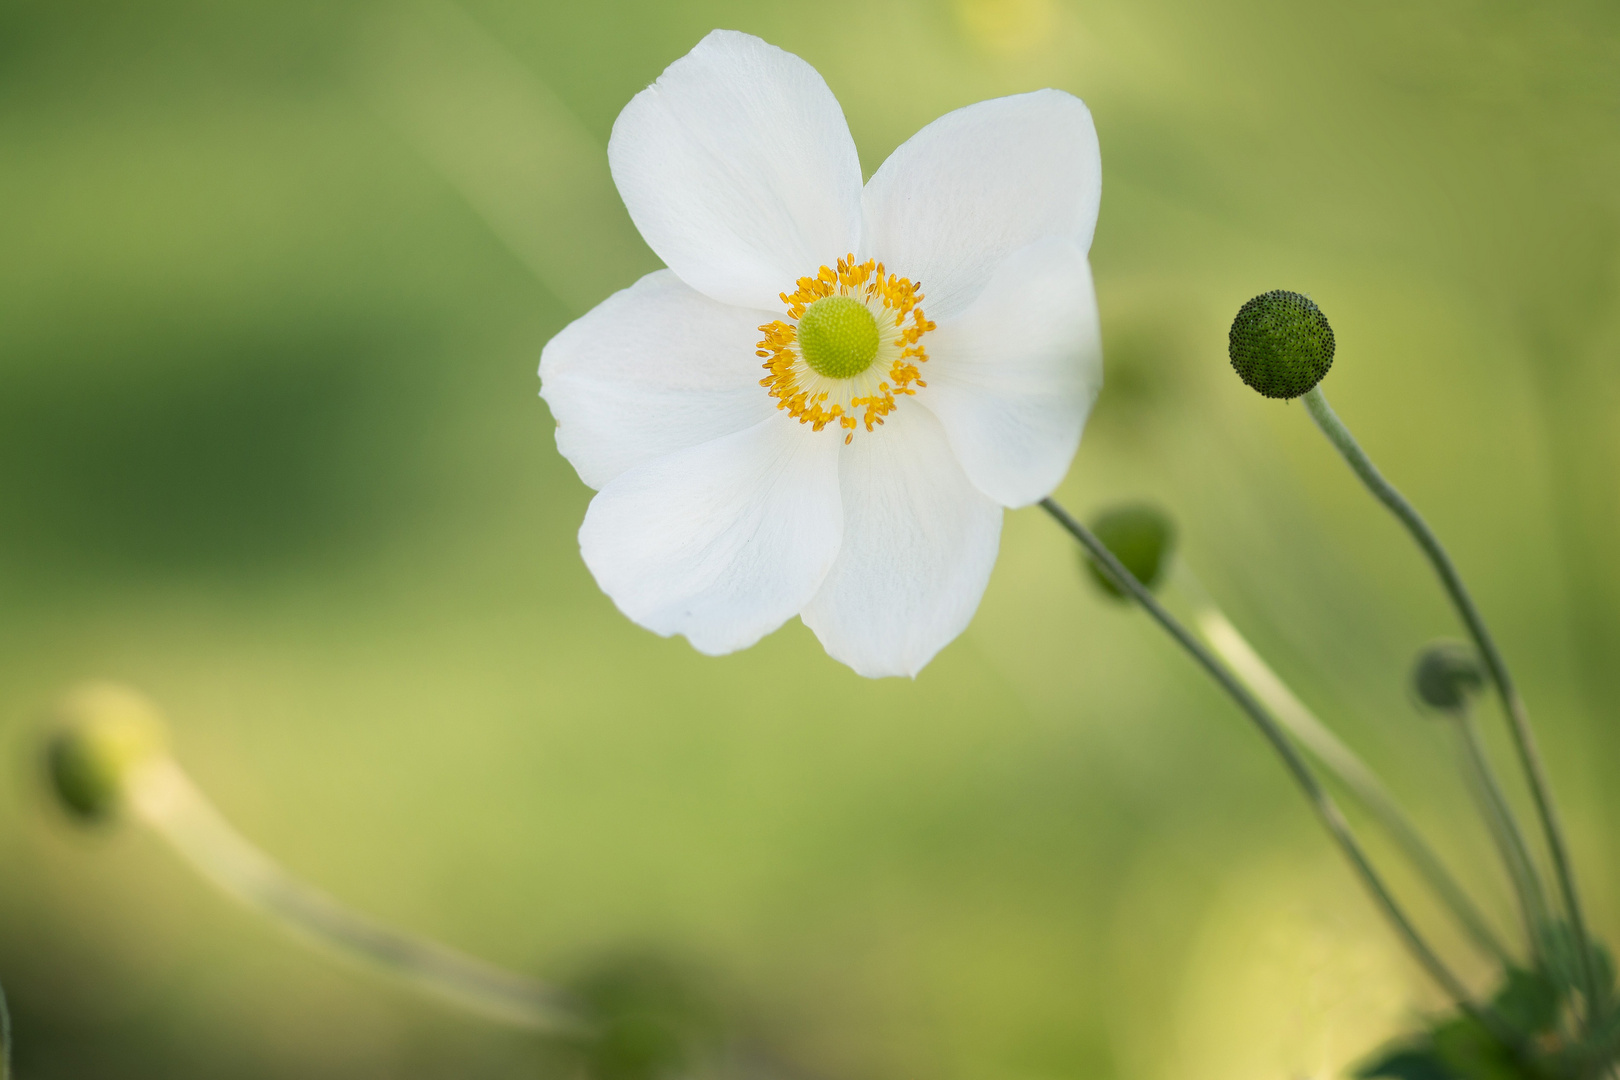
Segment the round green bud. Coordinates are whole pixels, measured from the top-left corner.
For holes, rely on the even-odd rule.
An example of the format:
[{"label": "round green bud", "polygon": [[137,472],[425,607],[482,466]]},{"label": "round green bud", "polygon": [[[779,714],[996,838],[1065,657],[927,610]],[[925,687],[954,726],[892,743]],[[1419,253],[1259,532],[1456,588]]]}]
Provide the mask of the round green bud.
[{"label": "round green bud", "polygon": [[805,311],[798,324],[797,336],[804,359],[812,370],[826,378],[845,379],[861,374],[872,365],[880,344],[880,334],[875,318],[865,305],[852,298],[836,295],[817,300]]},{"label": "round green bud", "polygon": [[68,813],[84,821],[103,821],[117,812],[123,800],[125,783],[133,770],[167,752],[167,732],[161,712],[150,700],[132,689],[112,683],[98,683],[81,687],[64,699],[57,712],[57,720],[46,747],[46,768],[52,789]]},{"label": "round green bud", "polygon": [[1455,712],[1465,707],[1470,697],[1482,691],[1486,682],[1485,673],[1474,651],[1462,643],[1444,641],[1432,643],[1419,652],[1412,671],[1412,688],[1422,703],[1437,710]]},{"label": "round green bud", "polygon": [[1229,332],[1229,355],[1232,366],[1246,384],[1268,398],[1289,399],[1300,397],[1316,386],[1328,372],[1334,356],[1335,338],[1325,315],[1307,296],[1283,290],[1273,290],[1249,300],[1238,312]]},{"label": "round green bud", "polygon": [[[1143,503],[1128,503],[1108,508],[1095,516],[1089,527],[1104,545],[1140,582],[1151,590],[1161,582],[1168,570],[1176,541],[1175,527],[1169,516],[1157,507]],[[1089,555],[1082,555],[1083,559],[1093,581],[1110,597],[1124,601],[1128,597]]]}]

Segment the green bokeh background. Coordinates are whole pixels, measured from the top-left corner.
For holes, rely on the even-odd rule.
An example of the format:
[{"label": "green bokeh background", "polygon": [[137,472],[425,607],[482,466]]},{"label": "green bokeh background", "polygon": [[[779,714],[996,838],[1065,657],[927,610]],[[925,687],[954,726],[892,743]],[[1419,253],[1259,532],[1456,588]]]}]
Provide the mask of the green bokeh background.
[{"label": "green bokeh background", "polygon": [[514,967],[561,979],[628,950],[657,953],[700,973],[808,1076],[832,1079],[1327,1076],[1436,999],[1397,951],[1257,737],[1145,620],[1091,590],[1064,538],[1035,510],[1008,514],[1001,558],[975,623],[916,680],[863,681],[830,660],[797,622],[743,654],[713,660],[625,621],[591,582],[574,540],[589,494],[557,452],[534,372],[541,345],[570,319],[656,265],[617,204],[601,148],[622,104],[716,25],[755,32],[816,64],[843,104],[867,169],[939,113],[987,97],[1055,85],[1087,99],[1102,138],[1105,198],[1094,251],[1109,381],[1061,498],[1083,513],[1128,496],[1173,508],[1187,561],[1281,671],[1386,775],[1506,924],[1507,905],[1437,726],[1411,708],[1401,678],[1418,644],[1456,631],[1434,583],[1296,407],[1260,400],[1226,368],[1224,330],[1241,302],[1271,287],[1307,291],[1332,318],[1340,350],[1325,388],[1341,414],[1450,543],[1522,679],[1561,793],[1596,925],[1620,937],[1620,733],[1620,86],[1620,9],[1609,3],[1036,0],[401,4],[332,0],[0,0],[0,972],[16,1013],[20,1077],[501,1077],[545,1074],[531,1039],[453,1013],[305,948],[211,892],[154,839],[130,829],[82,833],[46,803],[36,776],[40,717],[64,688],[91,676],[133,681],[171,710],[179,758],[237,824],[298,873],[360,909]]}]

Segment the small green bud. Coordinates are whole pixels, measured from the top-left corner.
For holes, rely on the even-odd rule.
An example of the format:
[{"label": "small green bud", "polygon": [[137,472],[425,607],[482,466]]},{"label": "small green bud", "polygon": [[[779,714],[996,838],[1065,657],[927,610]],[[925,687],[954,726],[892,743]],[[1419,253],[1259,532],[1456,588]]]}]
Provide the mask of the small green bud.
[{"label": "small green bud", "polygon": [[[1168,569],[1175,545],[1175,528],[1169,516],[1156,507],[1147,504],[1133,503],[1111,507],[1096,515],[1091,523],[1091,530],[1105,546],[1140,582],[1151,590],[1161,582]],[[1094,582],[1109,596],[1123,601],[1127,596],[1092,558],[1083,555],[1084,562]]]},{"label": "small green bud", "polygon": [[1317,385],[1328,372],[1334,356],[1335,338],[1325,315],[1307,296],[1283,290],[1273,290],[1249,300],[1238,313],[1229,332],[1229,354],[1232,366],[1246,384],[1268,398],[1291,399],[1304,395]]},{"label": "small green bud", "polygon": [[1419,652],[1412,674],[1412,687],[1421,703],[1438,710],[1454,712],[1464,708],[1470,697],[1482,691],[1486,681],[1484,672],[1473,650],[1459,642],[1434,642]]},{"label": "small green bud", "polygon": [[114,815],[122,804],[125,782],[134,769],[167,752],[167,730],[160,710],[150,700],[130,688],[111,683],[95,683],[76,689],[62,703],[46,748],[46,766],[53,791],[71,814],[85,821],[102,821]]}]

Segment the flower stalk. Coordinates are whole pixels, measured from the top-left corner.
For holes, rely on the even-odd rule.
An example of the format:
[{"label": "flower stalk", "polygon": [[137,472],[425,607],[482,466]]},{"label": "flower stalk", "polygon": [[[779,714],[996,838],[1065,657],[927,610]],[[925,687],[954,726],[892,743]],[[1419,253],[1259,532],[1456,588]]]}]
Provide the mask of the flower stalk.
[{"label": "flower stalk", "polygon": [[1193,626],[1206,643],[1271,711],[1280,724],[1310,753],[1320,766],[1353,794],[1381,826],[1469,936],[1481,948],[1504,966],[1512,964],[1510,955],[1484,917],[1375,772],[1328,728],[1271,669],[1210,597],[1190,570],[1182,565],[1173,579],[1191,605]]},{"label": "flower stalk", "polygon": [[3,986],[0,986],[0,1080],[12,1080],[11,1056],[12,1040],[10,1017]]},{"label": "flower stalk", "polygon": [[1464,772],[1517,896],[1532,953],[1539,958],[1542,952],[1542,932],[1549,924],[1547,901],[1522,831],[1490,762],[1471,711],[1465,706],[1452,717],[1461,744]]},{"label": "flower stalk", "polygon": [[1271,712],[1219,658],[1172,615],[1093,533],[1049,496],[1038,504],[1083,546],[1091,557],[1202,667],[1253,722],[1282,759],[1284,765],[1356,873],[1415,960],[1462,1010],[1492,1031],[1502,1031],[1505,1038],[1512,1038],[1491,1012],[1475,1004],[1464,985],[1420,934],[1371,862],[1337,804],[1309,768],[1285,730]]},{"label": "flower stalk", "polygon": [[1585,920],[1559,816],[1525,707],[1503,657],[1447,551],[1410,502],[1385,479],[1331,407],[1318,386],[1304,395],[1305,404],[1316,424],[1372,494],[1401,522],[1428,559],[1478,650],[1507,717],[1514,746],[1531,791],[1574,940],[1577,962],[1587,999],[1586,1019],[1589,1026],[1601,997]]},{"label": "flower stalk", "polygon": [[229,896],[296,933],[339,954],[399,978],[452,1003],[496,1021],[550,1034],[580,1034],[589,1026],[551,986],[499,968],[442,945],[377,924],[291,876],[232,827],[171,757],[163,753],[130,770],[124,792],[131,815],[158,833],[185,861]]}]

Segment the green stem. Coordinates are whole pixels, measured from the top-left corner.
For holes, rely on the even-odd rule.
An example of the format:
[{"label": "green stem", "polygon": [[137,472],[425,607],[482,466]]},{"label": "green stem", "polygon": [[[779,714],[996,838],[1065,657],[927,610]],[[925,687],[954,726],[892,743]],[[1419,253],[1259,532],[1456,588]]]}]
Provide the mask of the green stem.
[{"label": "green stem", "polygon": [[0,1080],[10,1080],[13,1075],[11,1064],[12,1037],[10,1016],[3,987],[0,987]]},{"label": "green stem", "polygon": [[1464,754],[1464,766],[1470,783],[1519,900],[1532,952],[1539,958],[1541,954],[1541,936],[1548,917],[1546,898],[1522,831],[1491,764],[1470,711],[1465,706],[1454,718]]},{"label": "green stem", "polygon": [[442,945],[388,928],[348,909],[289,874],[229,825],[173,759],[164,755],[144,764],[128,778],[126,792],[133,815],[158,833],[199,872],[232,897],[295,932],[491,1019],[549,1033],[583,1033],[589,1027],[555,988],[499,968]]},{"label": "green stem", "polygon": [[1209,596],[1189,569],[1182,565],[1175,578],[1192,606],[1192,622],[1200,635],[1322,767],[1354,795],[1383,828],[1472,939],[1501,964],[1510,965],[1512,959],[1495,932],[1378,776],[1326,726],[1270,668]]},{"label": "green stem", "polygon": [[1478,649],[1507,716],[1510,732],[1539,816],[1572,933],[1587,998],[1587,1024],[1600,998],[1584,915],[1553,796],[1525,708],[1503,658],[1447,551],[1413,506],[1383,477],[1330,406],[1318,385],[1303,397],[1314,421],[1370,491],[1403,524],[1429,560]]},{"label": "green stem", "polygon": [[1420,935],[1372,865],[1339,808],[1312,773],[1276,719],[1246,687],[1131,574],[1096,536],[1051,498],[1045,498],[1039,504],[1084,547],[1090,556],[1203,668],[1253,722],[1282,759],[1285,766],[1397,934],[1420,965],[1464,1012],[1486,1024],[1489,1030],[1500,1031],[1503,1026],[1473,1003],[1462,983]]}]

